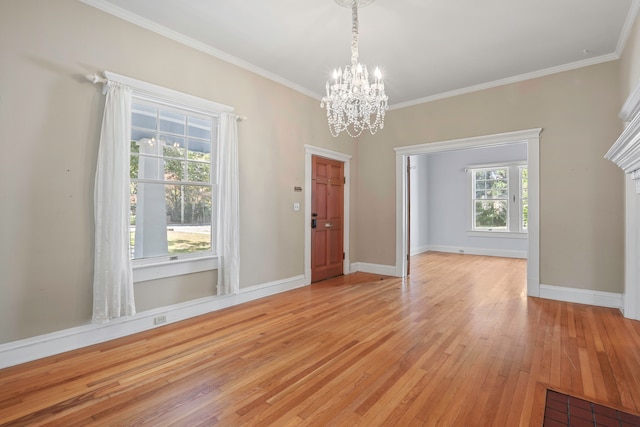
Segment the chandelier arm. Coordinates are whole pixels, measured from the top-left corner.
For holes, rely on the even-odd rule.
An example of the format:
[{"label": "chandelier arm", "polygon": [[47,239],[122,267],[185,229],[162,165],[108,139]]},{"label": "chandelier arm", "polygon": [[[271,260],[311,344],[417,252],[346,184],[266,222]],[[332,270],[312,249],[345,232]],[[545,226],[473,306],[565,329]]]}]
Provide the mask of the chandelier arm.
[{"label": "chandelier arm", "polygon": [[352,37],[351,52],[352,56],[351,57],[351,61],[354,66],[358,63],[358,38],[359,34],[358,29],[358,17],[357,0],[353,0],[352,5]]}]

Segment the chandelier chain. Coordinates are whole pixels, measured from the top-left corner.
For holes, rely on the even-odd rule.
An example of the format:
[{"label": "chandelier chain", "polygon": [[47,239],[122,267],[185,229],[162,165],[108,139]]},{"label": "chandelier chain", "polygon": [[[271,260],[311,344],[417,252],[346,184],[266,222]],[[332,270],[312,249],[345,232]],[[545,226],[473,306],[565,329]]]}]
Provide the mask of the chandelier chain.
[{"label": "chandelier chain", "polygon": [[359,38],[359,32],[358,13],[357,2],[354,0],[352,4],[352,32],[351,55],[351,61],[354,66],[358,63],[358,58],[359,54],[358,50]]}]

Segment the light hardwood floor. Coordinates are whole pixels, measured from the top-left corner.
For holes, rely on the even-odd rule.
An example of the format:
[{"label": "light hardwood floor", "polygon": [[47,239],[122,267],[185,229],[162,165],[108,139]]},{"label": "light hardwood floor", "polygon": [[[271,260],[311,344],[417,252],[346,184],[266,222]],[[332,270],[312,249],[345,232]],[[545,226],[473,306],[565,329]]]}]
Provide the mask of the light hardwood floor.
[{"label": "light hardwood floor", "polygon": [[618,310],[525,297],[525,260],[436,253],[413,256],[411,279],[404,280],[360,273],[331,280],[114,341],[0,371],[0,425],[154,425],[198,426],[219,425],[417,426],[422,425],[465,426],[495,426],[541,425],[546,386],[634,413],[640,412],[640,322],[624,319]]}]

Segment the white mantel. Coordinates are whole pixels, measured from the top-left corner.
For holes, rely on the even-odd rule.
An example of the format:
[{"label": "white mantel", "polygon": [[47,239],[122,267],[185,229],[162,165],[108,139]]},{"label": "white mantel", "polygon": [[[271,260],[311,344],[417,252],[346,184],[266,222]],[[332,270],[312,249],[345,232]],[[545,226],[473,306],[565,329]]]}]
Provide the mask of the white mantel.
[{"label": "white mantel", "polygon": [[623,312],[625,317],[640,320],[640,219],[640,87],[640,83],[626,101],[619,115],[625,124],[625,129],[615,143],[605,155],[606,159],[610,160],[620,167],[625,173],[625,289],[623,299]]}]

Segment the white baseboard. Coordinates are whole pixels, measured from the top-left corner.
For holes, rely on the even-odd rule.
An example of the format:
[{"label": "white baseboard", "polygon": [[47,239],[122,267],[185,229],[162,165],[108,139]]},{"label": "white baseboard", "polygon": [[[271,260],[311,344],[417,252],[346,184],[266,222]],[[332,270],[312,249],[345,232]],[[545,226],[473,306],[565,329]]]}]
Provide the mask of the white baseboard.
[{"label": "white baseboard", "polygon": [[413,256],[422,253],[427,252],[429,249],[429,245],[424,245],[422,246],[410,248],[410,256]]},{"label": "white baseboard", "polygon": [[366,263],[361,262],[351,263],[351,272],[365,272],[375,274],[385,275],[392,276],[396,276],[396,267],[394,266]]},{"label": "white baseboard", "polygon": [[427,250],[431,251],[452,253],[501,257],[518,258],[527,259],[527,251],[506,250],[465,247],[458,247],[435,245],[429,245]]},{"label": "white baseboard", "polygon": [[540,297],[543,298],[561,301],[584,304],[599,306],[604,307],[622,309],[623,303],[623,299],[622,294],[573,288],[540,284]]},{"label": "white baseboard", "polygon": [[[294,277],[240,289],[239,294],[222,296],[212,296],[138,313],[136,315],[115,319],[105,324],[89,324],[8,343],[0,344],[0,369],[107,341],[158,327],[250,301],[305,286],[307,282],[304,275]],[[166,317],[166,322],[159,325],[154,324],[155,317],[161,315]]]}]

